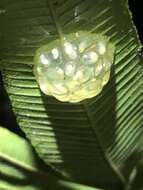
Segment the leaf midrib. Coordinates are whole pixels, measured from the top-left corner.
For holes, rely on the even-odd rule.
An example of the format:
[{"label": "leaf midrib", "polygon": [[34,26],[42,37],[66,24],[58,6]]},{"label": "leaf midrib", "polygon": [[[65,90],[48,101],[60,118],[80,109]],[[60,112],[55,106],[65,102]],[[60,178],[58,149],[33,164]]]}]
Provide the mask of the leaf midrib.
[{"label": "leaf midrib", "polygon": [[85,111],[87,115],[87,117],[89,121],[91,127],[96,139],[97,139],[98,145],[104,159],[107,164],[107,166],[109,166],[113,172],[114,173],[115,173],[118,178],[123,186],[125,186],[126,182],[124,176],[122,174],[115,165],[109,157],[108,155],[102,146],[99,140],[98,136],[92,126],[94,126],[93,119],[92,121],[92,116],[90,114],[88,110],[88,108],[86,104],[86,101],[84,101],[83,104],[82,104]]}]

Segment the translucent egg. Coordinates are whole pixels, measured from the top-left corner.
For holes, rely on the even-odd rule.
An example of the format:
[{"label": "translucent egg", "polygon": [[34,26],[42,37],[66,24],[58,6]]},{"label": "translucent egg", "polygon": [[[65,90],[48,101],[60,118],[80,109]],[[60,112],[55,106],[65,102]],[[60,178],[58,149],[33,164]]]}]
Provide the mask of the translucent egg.
[{"label": "translucent egg", "polygon": [[65,74],[68,76],[73,76],[75,71],[75,64],[73,62],[69,62],[65,64]]},{"label": "translucent egg", "polygon": [[85,64],[92,64],[97,62],[98,58],[98,56],[96,52],[90,51],[92,52],[89,52],[83,55],[82,59]]},{"label": "translucent egg", "polygon": [[59,67],[56,67],[56,74],[55,74],[58,78],[59,76],[59,80],[63,80],[65,76],[64,71],[64,70]]},{"label": "translucent egg", "polygon": [[99,42],[99,44],[98,42],[96,46],[98,47],[96,47],[99,54],[102,55],[106,52],[106,47],[105,43],[101,42]]},{"label": "translucent egg", "polygon": [[59,52],[57,48],[53,48],[52,51],[51,51],[54,59],[58,59],[59,57]]},{"label": "translucent egg", "polygon": [[65,51],[71,59],[76,59],[78,56],[76,50],[76,46],[68,42],[65,42],[64,45]]},{"label": "translucent egg", "polygon": [[73,80],[80,81],[84,79],[84,75],[82,71],[83,70],[78,70],[73,77]]},{"label": "translucent egg", "polygon": [[50,65],[50,61],[47,55],[43,54],[41,54],[40,57],[40,62],[44,65]]}]

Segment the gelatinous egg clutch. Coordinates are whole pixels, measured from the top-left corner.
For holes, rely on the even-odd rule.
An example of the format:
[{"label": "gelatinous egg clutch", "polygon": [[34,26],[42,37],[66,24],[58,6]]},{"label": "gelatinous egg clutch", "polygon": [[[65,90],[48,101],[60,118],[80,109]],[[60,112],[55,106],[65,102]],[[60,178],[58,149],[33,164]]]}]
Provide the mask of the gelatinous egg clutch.
[{"label": "gelatinous egg clutch", "polygon": [[97,34],[85,32],[79,32],[75,33],[66,35],[63,39],[59,39],[52,42],[48,44],[43,46],[37,50],[34,60],[34,74],[42,92],[47,95],[53,96],[61,101],[76,102],[82,101],[84,99],[93,97],[97,95],[101,92],[104,85],[109,81],[110,75],[111,66],[113,62],[114,56],[114,47],[112,43],[110,43],[108,37]]}]

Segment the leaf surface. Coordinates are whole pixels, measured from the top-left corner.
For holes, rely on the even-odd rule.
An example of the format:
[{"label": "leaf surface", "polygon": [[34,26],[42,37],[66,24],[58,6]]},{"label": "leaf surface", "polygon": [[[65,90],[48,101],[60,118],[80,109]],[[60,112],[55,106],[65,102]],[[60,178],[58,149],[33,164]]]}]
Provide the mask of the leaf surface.
[{"label": "leaf surface", "polygon": [[[50,190],[82,190],[86,189],[87,190],[101,190],[99,189],[98,189],[70,182],[64,180],[59,178],[59,179],[52,174],[48,175],[51,172],[47,171],[47,174],[43,172],[43,176],[40,176],[40,173],[39,168],[35,165],[37,165],[37,161],[35,158],[35,154],[33,154],[33,150],[31,146],[27,141],[15,134],[11,132],[4,128],[0,127],[0,189],[3,190],[20,190],[18,189],[27,190],[44,190],[48,188]],[[35,185],[35,181],[40,181],[36,184]]]},{"label": "leaf surface", "polygon": [[34,178],[36,175],[36,171],[38,174],[38,169],[37,164],[35,159],[35,155],[31,146],[27,141],[13,133],[4,128],[0,127],[0,189],[7,190],[20,190],[18,189],[27,190],[43,190],[43,187],[37,186],[38,184],[35,185]]}]

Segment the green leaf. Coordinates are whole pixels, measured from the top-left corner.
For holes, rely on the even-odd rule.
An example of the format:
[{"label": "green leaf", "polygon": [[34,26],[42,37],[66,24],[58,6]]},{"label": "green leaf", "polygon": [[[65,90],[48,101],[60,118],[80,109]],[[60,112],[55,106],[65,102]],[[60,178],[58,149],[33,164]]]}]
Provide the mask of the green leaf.
[{"label": "green leaf", "polygon": [[14,166],[17,165],[31,171],[37,171],[36,163],[34,159],[34,155],[31,146],[23,139],[12,133],[6,129],[0,127],[0,189],[19,190],[17,189],[28,190],[36,190],[40,189],[30,185],[30,180],[28,185],[27,182],[28,184],[28,179],[25,178],[27,177],[23,171],[16,167]]},{"label": "green leaf", "polygon": [[59,185],[57,189],[55,190],[103,190],[101,189],[94,188],[92,187],[86,186],[79,184],[71,182],[60,180],[59,181],[58,185],[59,183]]},{"label": "green leaf", "polygon": [[[32,148],[27,141],[26,141],[15,134],[11,132],[4,128],[0,127],[0,158],[5,160],[9,160],[10,162],[18,164],[23,167],[32,171],[37,171],[36,161],[34,155]],[[16,151],[17,149],[17,153]]]},{"label": "green leaf", "polygon": [[[36,162],[35,158],[35,154],[33,154],[33,151],[31,147],[27,141],[13,133],[4,128],[0,127],[0,189],[3,190],[9,189],[10,190],[20,190],[18,189],[27,190],[38,190],[43,189],[41,190],[48,189],[44,187],[47,186],[49,190],[61,190],[86,190],[100,190],[102,189],[98,189],[87,186],[85,186],[71,182],[66,181],[59,178],[59,179],[53,176],[54,180],[49,183],[47,177],[49,177],[47,173],[43,174],[41,181],[38,183],[42,186],[36,187],[35,184],[35,180],[40,180],[38,173],[37,174],[31,173],[34,172],[38,172],[37,162]],[[44,178],[47,179],[47,181],[44,181]],[[50,183],[53,182],[53,184]]]},{"label": "green leaf", "polygon": [[43,190],[48,188],[46,187],[50,187],[48,180],[51,178],[47,178],[48,175],[44,177],[48,179],[44,183],[43,175],[38,171],[37,162],[35,158],[35,155],[30,145],[27,141],[13,133],[4,128],[0,127],[0,189],[7,190],[20,190],[18,189],[25,190]]},{"label": "green leaf", "polygon": [[[3,80],[11,101],[19,125],[26,134],[35,148],[41,158],[68,179],[75,180],[81,183],[98,186],[120,188],[120,185],[126,183],[124,172],[126,170],[128,174],[131,169],[126,167],[126,162],[135,151],[138,144],[138,139],[143,130],[142,125],[142,98],[141,94],[142,90],[142,70],[139,52],[140,44],[136,30],[132,22],[130,14],[126,0],[122,0],[118,1],[114,0],[77,0],[73,1],[65,0],[52,1],[42,0],[31,0],[27,1],[21,0],[3,0],[1,3],[6,11],[2,24],[3,35],[1,48],[2,56],[2,68]],[[77,104],[67,103],[62,103],[51,97],[46,96],[41,93],[33,74],[33,58],[37,49],[42,46],[62,37],[66,34],[85,30],[89,32],[100,33],[108,36],[116,49],[115,61],[112,70],[110,82],[104,89],[99,96]]]}]

